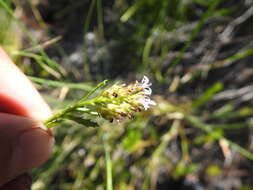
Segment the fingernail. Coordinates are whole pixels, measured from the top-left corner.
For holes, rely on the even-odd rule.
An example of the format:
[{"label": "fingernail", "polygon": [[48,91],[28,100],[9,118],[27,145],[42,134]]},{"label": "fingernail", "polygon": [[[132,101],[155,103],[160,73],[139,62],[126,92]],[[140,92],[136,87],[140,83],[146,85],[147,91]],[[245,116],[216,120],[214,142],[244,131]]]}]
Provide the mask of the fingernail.
[{"label": "fingernail", "polygon": [[14,142],[13,144],[12,151],[10,171],[10,175],[13,177],[21,174],[33,168],[38,166],[47,160],[51,152],[53,144],[53,139],[51,135],[44,130],[40,128],[31,128],[21,133],[18,137]]}]

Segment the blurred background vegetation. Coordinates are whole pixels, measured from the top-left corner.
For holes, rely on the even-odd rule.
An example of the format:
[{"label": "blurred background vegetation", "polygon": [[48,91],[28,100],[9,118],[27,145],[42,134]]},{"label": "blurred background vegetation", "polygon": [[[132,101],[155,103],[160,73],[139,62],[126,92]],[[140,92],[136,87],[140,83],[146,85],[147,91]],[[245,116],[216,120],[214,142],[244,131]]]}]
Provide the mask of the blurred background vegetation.
[{"label": "blurred background vegetation", "polygon": [[33,171],[34,181],[32,190],[112,190],[165,190],[169,189],[182,190],[201,190],[205,189],[216,190],[253,190],[253,142],[253,100],[253,0],[99,0],[0,0],[0,43],[16,62],[21,69],[29,76],[44,97],[55,111],[59,110],[79,98],[101,80],[108,79],[112,82],[122,80],[126,82],[142,78],[146,74],[153,83],[153,97],[158,105],[148,112],[139,115],[132,121],[128,121],[119,126],[106,122],[100,122],[101,128],[84,128],[73,123],[65,123],[55,130],[56,143],[53,154],[48,162]]}]

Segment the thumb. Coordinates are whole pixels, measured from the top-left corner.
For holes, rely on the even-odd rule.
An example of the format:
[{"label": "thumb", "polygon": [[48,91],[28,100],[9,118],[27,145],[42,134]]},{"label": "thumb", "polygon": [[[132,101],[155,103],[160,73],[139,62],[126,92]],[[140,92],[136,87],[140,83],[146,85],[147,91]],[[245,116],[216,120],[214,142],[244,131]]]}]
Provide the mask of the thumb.
[{"label": "thumb", "polygon": [[54,141],[52,135],[49,131],[44,130],[42,124],[36,121],[27,118],[9,114],[4,113],[0,113],[0,169],[0,186],[6,183],[29,170],[41,164],[47,160],[52,150],[53,142]]},{"label": "thumb", "polygon": [[32,179],[30,175],[26,174],[23,174],[19,176],[13,180],[9,182],[3,186],[0,187],[0,190],[17,190],[18,187],[18,190],[28,190],[32,189],[30,187],[32,183]]}]

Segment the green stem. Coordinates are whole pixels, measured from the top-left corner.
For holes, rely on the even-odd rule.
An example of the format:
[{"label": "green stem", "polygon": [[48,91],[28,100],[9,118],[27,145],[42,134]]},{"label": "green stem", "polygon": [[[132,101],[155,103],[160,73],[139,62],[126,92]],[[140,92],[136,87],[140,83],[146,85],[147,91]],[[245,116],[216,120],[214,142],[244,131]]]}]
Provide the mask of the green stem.
[{"label": "green stem", "polygon": [[90,105],[94,105],[97,101],[98,103],[98,98],[95,98],[88,100],[87,99],[100,88],[101,88],[107,84],[108,80],[104,80],[104,81],[100,83],[86,95],[82,98],[76,103],[57,113],[52,116],[45,121],[44,122],[44,123],[47,128],[51,128],[54,127],[56,122],[61,120],[66,114],[71,112],[75,110],[80,107],[85,107]]},{"label": "green stem", "polygon": [[194,126],[203,130],[209,134],[212,134],[212,137],[217,140],[223,140],[229,144],[233,149],[237,151],[242,155],[249,159],[249,160],[253,160],[253,153],[251,152],[250,152],[237,144],[233,142],[221,135],[212,133],[214,127],[211,125],[206,124],[201,122],[197,117],[190,115],[185,115],[185,120],[192,124]]},{"label": "green stem", "polygon": [[68,113],[69,113],[75,110],[79,107],[81,106],[84,107],[89,105],[93,105],[95,99],[90,100],[85,102],[81,102],[83,103],[80,105],[80,101],[79,101],[75,104],[70,106],[63,110],[55,114],[46,120],[44,123],[47,128],[51,128],[55,126],[54,123],[55,123],[61,119],[62,117]]},{"label": "green stem", "polygon": [[75,89],[87,91],[91,90],[92,88],[91,86],[84,83],[71,83],[67,82],[59,81],[50,80],[37,77],[29,76],[28,76],[31,81],[35,83],[45,85],[51,87],[66,87],[71,89]]},{"label": "green stem", "polygon": [[80,100],[78,101],[79,103],[84,101],[88,98],[93,94],[96,92],[94,91],[96,91],[100,88],[104,87],[108,82],[108,80],[104,80],[104,81],[100,83],[86,95]]},{"label": "green stem", "polygon": [[105,154],[106,166],[106,190],[113,190],[112,174],[112,164],[110,155],[109,146],[105,140],[104,145]]}]

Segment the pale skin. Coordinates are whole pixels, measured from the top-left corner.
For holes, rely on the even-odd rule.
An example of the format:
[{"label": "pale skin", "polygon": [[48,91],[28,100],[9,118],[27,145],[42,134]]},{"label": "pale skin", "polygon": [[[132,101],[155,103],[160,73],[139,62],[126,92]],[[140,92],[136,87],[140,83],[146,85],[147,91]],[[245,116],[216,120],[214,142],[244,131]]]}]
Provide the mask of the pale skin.
[{"label": "pale skin", "polygon": [[29,190],[32,181],[27,173],[33,168],[37,167],[46,161],[51,154],[54,141],[51,131],[46,130],[45,126],[41,123],[51,115],[50,108],[41,97],[40,95],[28,79],[15,65],[1,47],[0,50],[0,190]]}]

